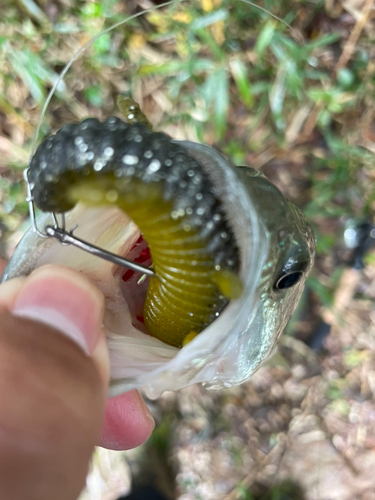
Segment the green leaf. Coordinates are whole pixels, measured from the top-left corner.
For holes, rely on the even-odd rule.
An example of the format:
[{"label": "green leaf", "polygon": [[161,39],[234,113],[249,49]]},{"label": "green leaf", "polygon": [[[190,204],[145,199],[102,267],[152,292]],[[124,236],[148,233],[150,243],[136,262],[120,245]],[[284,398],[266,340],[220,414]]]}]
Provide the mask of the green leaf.
[{"label": "green leaf", "polygon": [[321,128],[325,129],[329,127],[332,121],[332,120],[330,112],[326,109],[322,109],[319,113],[318,118],[318,124]]},{"label": "green leaf", "polygon": [[270,47],[272,51],[275,56],[279,61],[283,61],[287,56],[287,53],[279,42],[278,37],[274,36],[272,41],[270,43]]},{"label": "green leaf", "polygon": [[54,30],[56,33],[65,34],[77,33],[80,32],[80,28],[78,25],[71,23],[66,22],[68,23],[61,22],[63,23],[58,23],[54,25]]},{"label": "green leaf", "polygon": [[224,58],[226,54],[216,42],[213,36],[207,31],[202,29],[203,30],[197,30],[196,34],[197,33],[204,43],[204,45],[207,45],[211,50],[216,59],[220,61]]},{"label": "green leaf", "polygon": [[40,8],[33,0],[18,0],[18,1],[23,9],[33,18],[41,24],[50,25],[50,23],[46,15]]},{"label": "green leaf", "polygon": [[354,80],[354,75],[352,71],[347,68],[341,68],[338,73],[337,76],[337,80],[341,87],[345,88],[345,89],[349,88],[352,84]]},{"label": "green leaf", "polygon": [[211,73],[205,82],[201,87],[201,92],[204,100],[206,104],[206,108],[213,102],[216,92],[216,79],[217,71]]},{"label": "green leaf", "polygon": [[236,489],[238,494],[237,496],[242,500],[255,500],[253,496],[243,484],[239,484]]},{"label": "green leaf", "polygon": [[323,81],[329,82],[330,80],[328,74],[318,70],[312,69],[306,69],[304,73],[306,78],[313,80],[318,80],[321,82],[325,82]]},{"label": "green leaf", "polygon": [[275,125],[279,130],[283,130],[285,127],[285,121],[283,117],[283,109],[286,90],[285,84],[286,74],[286,70],[284,66],[280,66],[277,73],[276,79],[272,88],[270,95],[270,106]]},{"label": "green leaf", "polygon": [[215,129],[220,137],[226,128],[227,116],[229,105],[229,82],[227,70],[224,68],[220,68],[211,73],[211,74],[201,88],[201,92],[206,104],[207,109],[213,102],[214,106]]},{"label": "green leaf", "polygon": [[92,105],[98,108],[100,108],[103,104],[103,100],[101,88],[99,85],[94,85],[92,86],[87,88],[84,92],[87,99]]},{"label": "green leaf", "polygon": [[253,95],[265,94],[266,93],[270,91],[271,86],[269,82],[265,81],[257,81],[259,82],[255,82],[252,86],[252,91]]},{"label": "green leaf", "polygon": [[188,79],[192,75],[198,75],[207,71],[212,71],[215,66],[214,62],[211,60],[202,58],[202,59],[197,58],[195,59],[177,60],[173,60],[163,64],[145,64],[141,66],[138,71],[138,75],[142,76],[146,75],[157,74],[168,76],[173,76],[177,74],[180,81],[182,80],[181,75],[185,70]]},{"label": "green leaf", "polygon": [[28,67],[24,65],[20,56],[20,53],[16,51],[8,56],[14,70],[22,80],[26,86],[29,90],[34,99],[37,103],[41,103],[44,99],[44,89],[35,71],[30,71]]},{"label": "green leaf", "polygon": [[226,129],[227,121],[227,116],[229,105],[229,83],[228,74],[225,68],[221,68],[215,72],[216,90],[214,95],[215,109],[215,121],[216,129],[217,133],[221,136]]},{"label": "green leaf", "polygon": [[101,54],[105,53],[109,51],[111,46],[111,37],[109,33],[106,33],[101,36],[95,41],[93,45],[93,49],[98,53]]},{"label": "green leaf", "polygon": [[318,235],[317,239],[317,243],[316,250],[317,254],[322,254],[332,250],[336,242],[336,238],[335,235],[331,234],[328,234],[324,235]]},{"label": "green leaf", "polygon": [[104,16],[103,8],[101,4],[98,2],[94,2],[86,4],[82,11],[85,17],[89,20],[92,18],[96,18]]},{"label": "green leaf", "polygon": [[307,284],[313,291],[317,296],[321,302],[321,303],[327,307],[331,307],[333,302],[333,292],[329,290],[314,277],[310,276],[307,280]]},{"label": "green leaf", "polygon": [[275,55],[278,59],[282,59],[281,54],[287,55],[288,56],[297,62],[303,59],[303,48],[296,44],[291,38],[287,36],[283,33],[276,31],[271,44],[272,49]]},{"label": "green leaf", "polygon": [[273,38],[275,32],[276,24],[274,21],[268,21],[263,28],[258,37],[256,42],[255,49],[256,53],[260,56],[262,56],[267,47],[269,46]]},{"label": "green leaf", "polygon": [[223,147],[223,151],[229,156],[236,165],[240,164],[244,164],[246,155],[246,153],[240,141],[234,139],[228,141],[230,142],[226,142],[225,146]]},{"label": "green leaf", "polygon": [[253,94],[252,93],[251,84],[248,78],[248,74],[247,69],[244,63],[239,59],[233,59],[230,63],[230,68],[237,87],[238,91],[243,102],[246,106],[251,107],[254,102]]},{"label": "green leaf", "polygon": [[153,64],[145,64],[140,67],[138,73],[139,76],[151,75],[154,74],[169,75],[173,75],[180,72],[184,70],[187,64],[187,61],[178,60],[174,60],[161,65]]},{"label": "green leaf", "polygon": [[331,33],[324,35],[321,37],[305,45],[304,49],[310,52],[315,49],[329,45],[335,42],[340,39],[342,35],[340,33],[336,32],[337,33]]},{"label": "green leaf", "polygon": [[228,18],[229,14],[228,10],[224,9],[219,9],[219,10],[194,20],[190,25],[191,30],[195,31],[200,30],[209,26],[216,23],[216,22],[224,20]]}]

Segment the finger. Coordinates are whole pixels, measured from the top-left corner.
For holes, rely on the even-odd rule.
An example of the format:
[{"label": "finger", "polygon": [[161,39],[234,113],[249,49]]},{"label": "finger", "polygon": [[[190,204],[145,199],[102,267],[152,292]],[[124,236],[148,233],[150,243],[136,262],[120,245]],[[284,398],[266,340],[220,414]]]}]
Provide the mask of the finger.
[{"label": "finger", "polygon": [[[49,314],[48,318],[37,316],[40,309],[40,304],[44,304],[44,311],[50,307],[50,297],[58,296],[61,305],[65,300],[69,301],[74,294],[67,285],[66,280],[73,281],[79,277],[81,290],[91,293],[92,285],[80,275],[71,269],[59,266],[45,266],[35,271],[29,278],[17,278],[5,283],[0,286],[0,309],[12,309],[18,296],[17,305],[18,310],[23,305],[26,297],[26,309],[19,310],[17,314],[27,314],[35,319],[39,319],[61,328],[62,323],[56,314]],[[154,421],[145,403],[135,390],[130,393],[122,395],[107,402],[104,425],[100,445],[112,449],[128,449],[142,444],[150,435],[154,427]],[[109,378],[109,369],[105,338],[101,336],[93,356],[98,367],[105,372],[104,378]],[[70,317],[75,315],[75,308],[79,310],[84,306],[75,301],[73,309],[67,312]],[[99,314],[97,321],[102,318],[103,312],[101,304]],[[26,280],[28,285],[21,295],[20,290],[25,286]],[[60,285],[60,280],[64,280]]]},{"label": "finger", "polygon": [[30,499],[46,500],[52,498],[60,500],[76,499],[84,484],[90,457],[101,427],[105,395],[99,373],[94,364],[73,342],[48,326],[2,312],[0,316],[0,396],[3,403],[0,413],[0,498],[12,500]]},{"label": "finger", "polygon": [[154,420],[144,401],[137,391],[134,390],[116,397],[112,398],[107,401],[104,423],[100,445],[106,448],[117,450],[125,450],[138,446],[147,440],[152,432],[155,425]]},{"label": "finger", "polygon": [[14,292],[13,303],[0,311],[0,398],[3,403],[0,410],[0,498],[15,500],[23,498],[43,500],[52,498],[60,500],[76,499],[83,486],[89,461],[94,445],[99,438],[104,411],[108,370],[104,337],[102,331],[103,297],[79,274],[69,270],[49,266],[18,282],[18,293]]},{"label": "finger", "polygon": [[86,278],[70,268],[54,265],[46,265],[33,272],[29,277],[24,280],[11,308],[13,314],[45,323],[59,330],[76,342],[86,353],[92,353],[99,340],[103,335],[104,297],[100,291],[89,282]]}]

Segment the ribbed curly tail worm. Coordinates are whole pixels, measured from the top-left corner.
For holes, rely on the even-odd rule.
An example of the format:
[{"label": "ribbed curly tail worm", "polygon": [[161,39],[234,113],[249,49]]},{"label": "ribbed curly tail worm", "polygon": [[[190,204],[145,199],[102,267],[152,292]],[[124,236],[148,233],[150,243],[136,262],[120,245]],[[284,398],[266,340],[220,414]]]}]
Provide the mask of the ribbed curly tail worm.
[{"label": "ribbed curly tail worm", "polygon": [[238,250],[234,235],[210,180],[198,162],[188,154],[186,150],[161,133],[154,133],[142,124],[129,124],[116,117],[112,117],[103,122],[90,118],[79,123],[66,125],[40,145],[30,164],[29,179],[35,202],[43,211],[64,212],[71,209],[79,201],[92,205],[116,205],[128,214],[137,225],[148,243],[156,276],[151,278],[144,307],[145,326],[150,334],[171,345],[180,347],[214,320],[230,299],[239,297],[242,289],[238,275]]}]

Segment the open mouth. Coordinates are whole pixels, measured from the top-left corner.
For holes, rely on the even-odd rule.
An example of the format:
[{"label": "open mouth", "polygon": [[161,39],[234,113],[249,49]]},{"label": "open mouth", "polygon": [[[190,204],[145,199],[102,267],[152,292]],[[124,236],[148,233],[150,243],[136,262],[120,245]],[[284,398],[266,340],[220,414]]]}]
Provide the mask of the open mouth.
[{"label": "open mouth", "polygon": [[239,252],[232,228],[210,176],[196,159],[185,148],[161,133],[154,133],[141,124],[130,125],[112,116],[103,122],[91,118],[80,123],[67,125],[40,145],[30,164],[29,177],[32,193],[37,204],[45,211],[66,212],[80,202],[90,206],[116,206],[134,222],[143,236],[127,253],[126,258],[145,265],[153,264],[154,276],[146,280],[129,269],[122,274],[122,292],[131,312],[132,326],[179,349],[196,336],[215,320],[230,300],[242,294],[242,284],[238,275],[239,265]]},{"label": "open mouth", "polygon": [[[116,268],[115,273],[121,275],[120,286],[122,294],[128,306],[132,324],[135,328],[147,334],[143,312],[147,291],[149,284],[150,278],[135,271],[130,269]],[[141,234],[136,241],[131,247],[124,257],[130,260],[150,268],[152,262],[149,246]]]},{"label": "open mouth", "polygon": [[[215,315],[193,340],[181,349],[183,342],[173,345],[167,339],[155,337],[146,324],[145,307],[154,277],[147,278],[82,251],[72,245],[64,246],[52,238],[42,239],[31,230],[26,233],[7,269],[5,279],[29,274],[32,270],[45,264],[56,263],[70,267],[83,274],[101,290],[105,298],[104,324],[110,353],[111,369],[111,396],[142,386],[151,397],[156,397],[165,390],[176,390],[198,382],[207,382],[213,387],[230,386],[247,378],[263,357],[258,355],[253,363],[250,358],[249,345],[261,346],[261,323],[255,323],[257,303],[256,289],[262,267],[267,254],[267,237],[243,180],[227,159],[210,147],[190,142],[169,141],[178,145],[201,165],[213,187],[209,193],[216,195],[218,202],[213,208],[224,216],[208,239],[202,238],[199,228],[194,235],[201,248],[187,248],[186,240],[153,224],[165,220],[171,224],[174,203],[185,200],[186,186],[181,184],[189,179],[186,170],[177,175],[173,172],[173,181],[163,193],[171,193],[169,209],[160,214],[161,202],[166,201],[162,194],[154,207],[147,206],[144,218],[138,223],[127,208],[100,198],[105,194],[112,200],[117,196],[106,184],[108,178],[117,179],[113,162],[107,162],[107,170],[96,176],[98,189],[87,184],[87,175],[83,177],[82,192],[91,198],[91,203],[73,203],[68,207],[42,206],[45,200],[39,199],[34,188],[35,202],[46,212],[38,218],[38,227],[44,228],[51,223],[50,211],[65,211],[67,229],[78,226],[74,233],[79,238],[108,251],[152,268],[163,278],[163,264],[158,268],[158,257],[161,251],[165,263],[172,268],[168,279],[174,291],[177,274],[179,287],[180,299],[192,298],[192,303],[207,309],[200,292],[215,273],[199,276],[198,267],[204,268],[207,261],[204,257],[198,266],[195,256],[206,252],[210,241],[223,230],[223,224],[230,229],[232,247],[223,244],[219,249],[237,254],[238,276],[244,286],[238,301],[226,298],[219,317]],[[53,202],[67,199],[67,191],[80,171],[93,170],[94,164],[81,164],[80,147],[90,156],[113,146],[103,144],[103,140],[109,140],[108,136],[91,139],[91,152],[79,139],[76,150],[73,135],[68,145],[57,141],[57,151],[53,146],[53,137],[42,143],[40,152],[34,157],[34,173],[28,180]],[[167,300],[160,316],[167,328],[175,332],[177,328]],[[154,228],[154,241],[141,226],[146,220]],[[201,217],[203,231],[215,213],[209,211],[208,218]],[[192,323],[188,304],[184,311],[190,332]],[[215,258],[224,259],[217,248],[210,252],[215,267]],[[220,288],[212,282],[208,285],[220,296]],[[48,151],[52,153],[48,163],[42,155]],[[144,208],[149,197],[144,197],[139,207]],[[93,123],[97,128],[104,127],[97,120]],[[107,122],[105,127],[114,127],[114,121]],[[75,124],[65,132],[74,130],[80,124]],[[148,183],[144,179],[142,183],[147,192]],[[68,176],[66,183],[62,181],[66,172]],[[194,211],[204,206],[196,204]],[[191,265],[186,272],[185,264]],[[250,330],[253,341],[249,341]],[[48,171],[49,164],[53,171]]]}]

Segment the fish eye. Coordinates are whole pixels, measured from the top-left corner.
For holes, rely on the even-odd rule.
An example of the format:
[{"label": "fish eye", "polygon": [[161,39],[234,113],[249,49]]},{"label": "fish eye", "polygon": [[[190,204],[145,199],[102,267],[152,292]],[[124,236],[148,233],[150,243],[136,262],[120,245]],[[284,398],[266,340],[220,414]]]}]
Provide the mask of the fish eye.
[{"label": "fish eye", "polygon": [[280,290],[282,290],[290,288],[299,282],[303,275],[303,272],[299,271],[296,271],[285,274],[279,278],[275,284],[275,289]]}]

